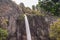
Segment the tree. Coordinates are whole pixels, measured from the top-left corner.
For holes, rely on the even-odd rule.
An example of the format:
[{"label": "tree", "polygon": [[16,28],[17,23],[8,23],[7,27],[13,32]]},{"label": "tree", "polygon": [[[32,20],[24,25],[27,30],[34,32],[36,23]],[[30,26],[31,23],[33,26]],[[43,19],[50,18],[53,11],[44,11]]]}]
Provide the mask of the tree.
[{"label": "tree", "polygon": [[32,5],[32,10],[35,10],[36,9],[35,5]]},{"label": "tree", "polygon": [[59,1],[60,0],[51,0],[55,3]]},{"label": "tree", "polygon": [[38,11],[40,7],[39,6],[37,3],[36,8],[37,12]]},{"label": "tree", "polygon": [[39,0],[39,4],[40,8],[44,9],[44,10],[52,13],[53,15],[60,16],[60,2],[58,2],[58,0],[57,1],[55,0],[48,1],[50,0],[43,2],[42,1],[44,0],[41,1]]}]

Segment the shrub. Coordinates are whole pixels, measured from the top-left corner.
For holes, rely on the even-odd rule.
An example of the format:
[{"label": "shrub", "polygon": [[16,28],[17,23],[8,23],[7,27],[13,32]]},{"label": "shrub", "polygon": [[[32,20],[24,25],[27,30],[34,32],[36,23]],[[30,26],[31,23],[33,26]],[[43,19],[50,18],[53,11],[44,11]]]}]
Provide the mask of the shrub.
[{"label": "shrub", "polygon": [[0,28],[0,40],[6,40],[7,34],[8,36],[7,30]]},{"label": "shrub", "polygon": [[60,40],[60,19],[58,19],[58,21],[52,24],[50,28],[50,36],[51,38],[55,38],[56,40]]}]

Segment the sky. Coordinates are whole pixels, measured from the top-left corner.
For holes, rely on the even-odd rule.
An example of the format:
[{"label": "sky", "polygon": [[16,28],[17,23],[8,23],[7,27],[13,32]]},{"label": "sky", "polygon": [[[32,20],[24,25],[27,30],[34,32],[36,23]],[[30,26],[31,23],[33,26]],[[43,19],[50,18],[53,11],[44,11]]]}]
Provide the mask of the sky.
[{"label": "sky", "polygon": [[34,5],[38,4],[38,0],[12,0],[14,1],[18,4],[22,2],[23,2],[26,7],[28,7],[32,8],[32,5]]}]

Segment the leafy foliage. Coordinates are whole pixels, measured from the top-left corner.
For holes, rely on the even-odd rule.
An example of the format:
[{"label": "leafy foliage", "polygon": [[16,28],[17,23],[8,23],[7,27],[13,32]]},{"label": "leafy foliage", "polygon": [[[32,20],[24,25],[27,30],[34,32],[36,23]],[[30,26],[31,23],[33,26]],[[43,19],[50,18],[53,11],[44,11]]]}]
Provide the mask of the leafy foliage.
[{"label": "leafy foliage", "polygon": [[59,0],[45,1],[45,2],[39,0],[39,6],[45,10],[46,11],[53,13],[53,15],[60,16],[60,2],[58,2]]},{"label": "leafy foliage", "polygon": [[55,3],[59,1],[60,0],[51,0]]},{"label": "leafy foliage", "polygon": [[57,23],[56,21],[55,23],[51,25],[50,30],[50,37],[52,38],[56,38],[56,40],[60,40],[60,18]]},{"label": "leafy foliage", "polygon": [[27,13],[31,14],[31,9],[29,7],[25,7],[25,13]]},{"label": "leafy foliage", "polygon": [[7,30],[0,28],[0,40],[5,40],[7,36],[8,35]]},{"label": "leafy foliage", "polygon": [[35,8],[35,5],[32,5],[32,10],[35,10],[36,6]]}]

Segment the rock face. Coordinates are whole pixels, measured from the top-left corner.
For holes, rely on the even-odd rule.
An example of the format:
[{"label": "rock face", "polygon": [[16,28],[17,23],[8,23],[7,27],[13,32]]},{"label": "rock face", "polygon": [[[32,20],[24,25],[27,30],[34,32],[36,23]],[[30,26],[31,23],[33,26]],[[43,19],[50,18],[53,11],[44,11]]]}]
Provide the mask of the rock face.
[{"label": "rock face", "polygon": [[0,0],[0,13],[1,15],[0,16],[11,16],[22,13],[17,4],[16,4],[10,0]]},{"label": "rock face", "polygon": [[[28,16],[29,26],[30,24],[30,29],[32,37],[32,40],[50,40],[49,37],[49,26],[47,22],[45,20],[43,16],[33,15],[26,15]],[[23,20],[19,19],[21,20],[17,20],[18,30],[17,28],[18,32],[17,30],[18,38],[18,40],[27,40],[26,37],[26,30],[25,32],[26,28],[25,30],[24,18]],[[18,23],[18,21],[19,21],[19,22]]]},{"label": "rock face", "polygon": [[49,27],[48,23],[45,21],[44,17],[36,15],[35,15],[31,17],[30,16],[28,17],[30,26],[31,33],[34,40],[49,40],[48,35],[49,37],[49,30],[48,32]]},{"label": "rock face", "polygon": [[[14,2],[12,2],[11,0],[0,0],[0,26],[1,26],[1,28],[7,29],[8,30],[8,37],[7,40],[28,40],[26,39],[26,31],[25,31],[26,29],[25,28],[24,16],[23,16],[23,19],[21,15],[23,13],[20,8],[18,7],[18,5],[15,4]],[[49,32],[48,29],[49,29],[49,26],[48,23],[46,23],[44,17],[41,16],[37,16],[37,15],[27,15],[28,16],[29,25],[30,25],[31,36],[32,35],[32,40],[49,40]],[[20,19],[18,19],[18,16]],[[8,23],[6,24],[6,23]],[[19,16],[20,16],[20,17]]]},{"label": "rock face", "polygon": [[[15,34],[16,28],[17,26],[16,26],[16,19],[17,19],[17,17],[21,14],[22,14],[22,12],[21,9],[18,6],[18,5],[13,2],[11,0],[0,0],[0,26],[1,28],[7,29],[9,34],[8,39],[10,39],[9,37],[12,37],[12,39],[11,40],[14,40],[14,38],[12,36],[14,36],[16,40],[16,34]],[[13,35],[11,36],[11,35]],[[15,34],[15,35],[14,34]]]},{"label": "rock face", "polygon": [[[4,21],[5,23],[6,19],[10,22],[7,22],[11,24],[7,25],[9,26],[13,25],[14,22],[20,14],[22,14],[21,8],[20,10],[18,6],[18,5],[13,2],[10,0],[0,0],[0,21],[2,24],[0,25],[4,25],[5,24]],[[5,27],[7,27],[7,26],[6,24]],[[2,23],[3,20],[4,22]],[[15,24],[14,23],[14,25],[15,25]]]}]

